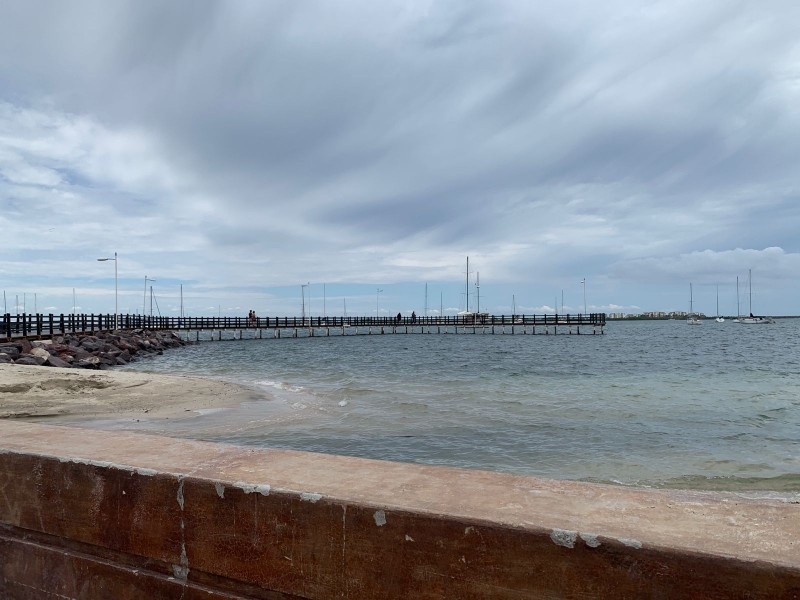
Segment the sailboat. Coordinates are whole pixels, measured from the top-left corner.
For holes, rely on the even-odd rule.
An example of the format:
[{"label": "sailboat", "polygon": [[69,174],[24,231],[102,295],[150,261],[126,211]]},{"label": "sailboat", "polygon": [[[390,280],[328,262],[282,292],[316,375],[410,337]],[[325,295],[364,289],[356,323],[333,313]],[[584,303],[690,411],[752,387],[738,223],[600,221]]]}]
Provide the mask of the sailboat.
[{"label": "sailboat", "polygon": [[[743,316],[739,315],[737,322],[745,324],[765,324],[774,323],[774,319],[770,317],[758,316],[754,316],[752,312],[752,270],[749,268],[748,273],[749,301],[749,316]],[[738,277],[737,282],[738,284]]]},{"label": "sailboat", "polygon": [[343,327],[350,327],[349,321],[348,323],[347,321],[346,300],[346,298],[343,298]]},{"label": "sailboat", "polygon": [[716,297],[716,316],[715,320],[716,322],[721,323],[725,321],[725,319],[719,315],[719,293],[718,286],[717,284]]},{"label": "sailboat", "polygon": [[687,318],[687,324],[692,325],[701,325],[702,321],[700,320],[698,315],[694,313],[693,308],[693,304],[692,285],[690,282],[690,295],[689,312]]},{"label": "sailboat", "polygon": [[480,292],[479,279],[476,287],[478,294],[478,311],[470,311],[469,304],[469,258],[467,255],[466,262],[466,284],[465,288],[466,292],[466,309],[458,313],[458,316],[462,317],[464,324],[476,324],[480,322],[485,322],[488,312],[481,313],[479,305]]}]

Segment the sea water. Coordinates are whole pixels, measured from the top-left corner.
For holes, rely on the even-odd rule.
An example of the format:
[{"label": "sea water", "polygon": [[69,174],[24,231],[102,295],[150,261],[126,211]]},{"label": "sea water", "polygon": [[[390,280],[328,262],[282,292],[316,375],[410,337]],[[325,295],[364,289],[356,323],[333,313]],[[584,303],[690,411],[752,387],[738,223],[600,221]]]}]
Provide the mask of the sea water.
[{"label": "sea water", "polygon": [[401,461],[484,469],[553,478],[650,486],[727,490],[753,489],[786,492],[800,490],[800,319],[782,319],[769,326],[707,321],[702,326],[689,326],[683,321],[610,321],[603,335],[566,335],[566,328],[557,335],[538,335],[482,334],[412,334],[316,337],[202,342],[129,365],[125,369],[202,376],[236,382],[267,393],[239,407],[166,422],[138,422],[113,425],[170,435],[264,447],[284,448]]}]

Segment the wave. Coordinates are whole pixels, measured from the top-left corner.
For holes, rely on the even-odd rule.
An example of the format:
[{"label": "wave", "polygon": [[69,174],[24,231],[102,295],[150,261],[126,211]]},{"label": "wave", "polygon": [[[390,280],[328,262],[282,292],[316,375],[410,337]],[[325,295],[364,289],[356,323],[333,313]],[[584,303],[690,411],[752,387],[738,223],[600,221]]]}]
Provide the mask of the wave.
[{"label": "wave", "polygon": [[280,390],[285,391],[297,393],[304,391],[306,389],[302,386],[296,385],[285,382],[281,382],[269,380],[263,380],[259,381],[254,381],[253,385],[272,388]]}]

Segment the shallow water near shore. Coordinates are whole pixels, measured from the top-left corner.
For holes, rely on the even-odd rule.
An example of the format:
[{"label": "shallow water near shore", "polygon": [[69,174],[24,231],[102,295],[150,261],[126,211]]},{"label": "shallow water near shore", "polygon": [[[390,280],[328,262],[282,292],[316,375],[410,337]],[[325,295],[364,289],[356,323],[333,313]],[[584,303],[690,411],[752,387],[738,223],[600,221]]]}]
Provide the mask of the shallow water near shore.
[{"label": "shallow water near shore", "polygon": [[240,407],[167,422],[94,423],[101,427],[119,427],[199,439],[411,462],[468,467],[553,478],[652,486],[718,490],[800,491],[800,319],[784,319],[771,326],[708,322],[693,328],[682,321],[610,322],[604,335],[385,335],[206,342],[170,351],[154,359],[130,364],[124,369],[203,376],[233,381],[268,392],[271,398],[246,403]]}]

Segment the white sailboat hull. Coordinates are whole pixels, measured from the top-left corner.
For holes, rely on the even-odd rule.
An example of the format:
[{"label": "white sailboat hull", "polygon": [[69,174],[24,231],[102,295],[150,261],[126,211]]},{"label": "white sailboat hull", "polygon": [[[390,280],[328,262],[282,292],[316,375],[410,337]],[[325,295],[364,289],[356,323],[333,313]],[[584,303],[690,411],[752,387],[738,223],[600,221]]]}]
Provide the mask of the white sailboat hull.
[{"label": "white sailboat hull", "polygon": [[734,322],[745,324],[769,324],[774,323],[774,319],[767,317],[741,317]]}]

